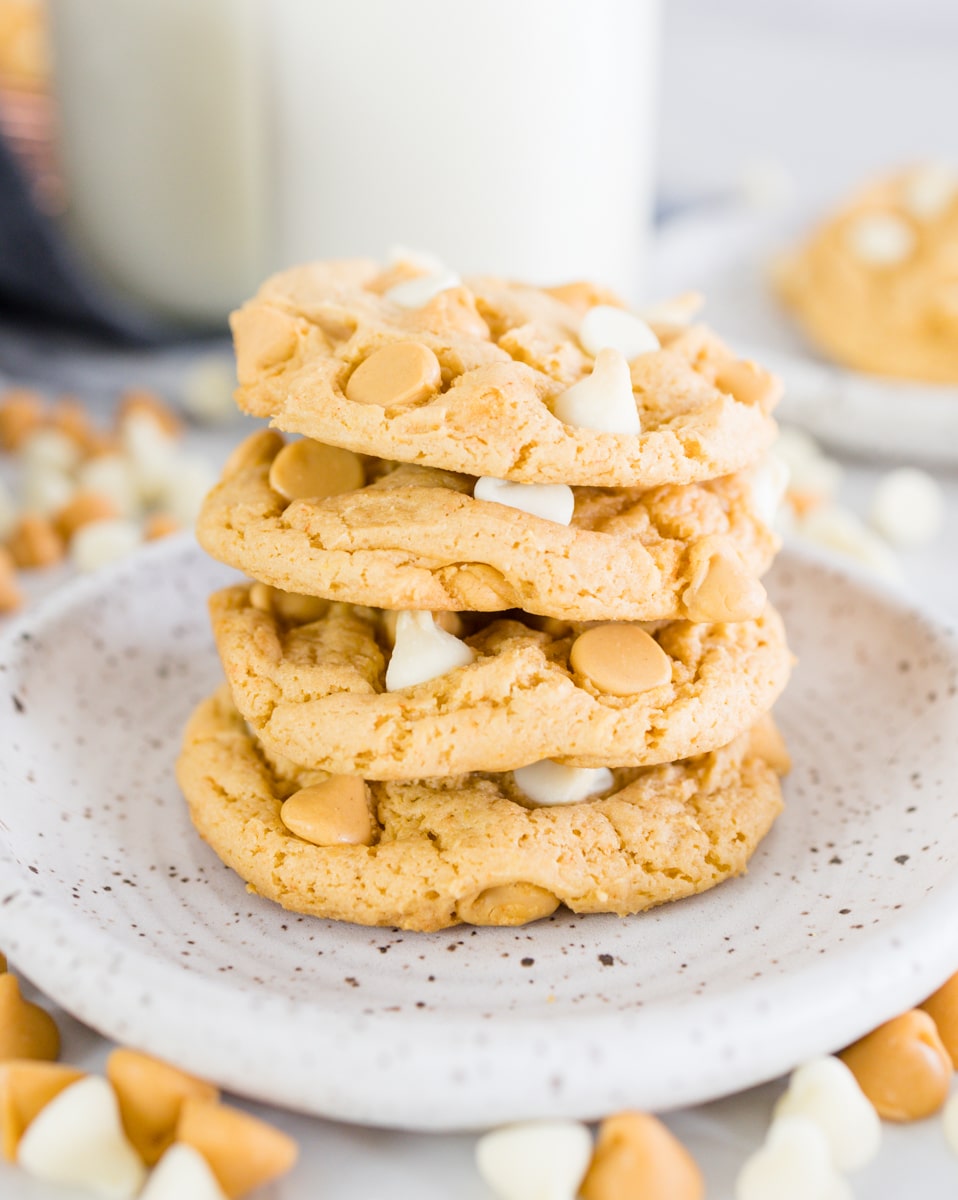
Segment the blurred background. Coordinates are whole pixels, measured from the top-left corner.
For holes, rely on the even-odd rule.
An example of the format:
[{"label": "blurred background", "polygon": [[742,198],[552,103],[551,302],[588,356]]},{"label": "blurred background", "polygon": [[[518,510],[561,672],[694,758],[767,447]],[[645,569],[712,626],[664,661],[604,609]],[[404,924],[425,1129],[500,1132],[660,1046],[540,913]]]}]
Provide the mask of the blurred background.
[{"label": "blurred background", "polygon": [[[930,544],[958,522],[958,497],[947,520],[958,456],[958,381],[889,380],[832,362],[802,336],[769,285],[775,263],[826,215],[874,178],[920,163],[958,165],[958,6],[950,0],[599,0],[500,0],[454,4],[444,0],[136,0],[0,0],[0,387],[38,389],[44,403],[65,392],[105,415],[129,389],[147,389],[187,415],[192,428],[236,421],[227,316],[271,271],[315,257],[387,254],[398,245],[437,256],[456,271],[493,271],[547,284],[584,276],[612,285],[634,305],[692,290],[706,293],[705,318],[742,353],[761,359],[786,379],[784,453],[803,504],[789,528],[897,579],[903,568],[866,519],[871,495],[889,465],[934,466],[938,476],[904,493],[906,508],[924,504],[919,543]],[[182,523],[212,472],[194,465],[191,502],[179,506]],[[838,458],[860,462],[849,476]]]}]

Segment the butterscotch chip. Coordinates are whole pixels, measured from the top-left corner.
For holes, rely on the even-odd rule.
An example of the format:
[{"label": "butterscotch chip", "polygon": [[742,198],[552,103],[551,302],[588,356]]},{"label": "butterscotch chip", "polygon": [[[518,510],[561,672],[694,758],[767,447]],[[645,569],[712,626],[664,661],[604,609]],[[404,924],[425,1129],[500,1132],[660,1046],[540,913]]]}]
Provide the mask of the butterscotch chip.
[{"label": "butterscotch chip", "polygon": [[955,974],[919,1007],[930,1015],[935,1023],[940,1037],[954,1063],[958,1068],[958,974]]},{"label": "butterscotch chip", "polygon": [[324,445],[307,438],[303,438],[283,447],[270,464],[268,480],[271,488],[290,501],[301,498],[313,498],[319,500],[363,487],[365,474],[362,463],[358,456],[350,451]]},{"label": "butterscotch chip", "polygon": [[549,287],[544,289],[549,295],[584,314],[590,308],[602,305],[625,308],[625,302],[613,291],[586,281],[574,281],[565,284]]},{"label": "butterscotch chip", "polygon": [[227,459],[223,469],[223,478],[226,479],[248,468],[263,464],[271,464],[286,443],[282,434],[274,430],[266,429],[251,434],[233,449]]},{"label": "butterscotch chip", "polygon": [[182,1105],[174,1139],[191,1146],[205,1158],[226,1195],[233,1200],[288,1172],[298,1157],[298,1143],[279,1130],[240,1110],[207,1100],[187,1097]]},{"label": "butterscotch chip", "polygon": [[733,475],[701,484],[644,489],[574,489],[575,507],[570,526],[544,521],[530,512],[474,499],[472,478],[412,464],[368,463],[366,486],[323,499],[303,499],[289,503],[269,486],[269,462],[259,462],[223,479],[205,498],[196,530],[201,544],[211,555],[257,579],[292,592],[309,593],[385,609],[423,609],[433,611],[500,611],[512,608],[574,620],[624,621],[684,617],[683,592],[706,571],[709,557],[722,551],[740,560],[748,573],[759,577],[771,562],[779,541],[758,512],[749,475]]},{"label": "butterscotch chip", "polygon": [[0,1062],[18,1059],[56,1060],[60,1049],[60,1034],[53,1017],[45,1010],[22,997],[17,978],[11,973],[0,974]]},{"label": "butterscotch chip", "polygon": [[617,696],[631,696],[672,682],[672,661],[653,637],[636,625],[612,623],[594,627],[581,634],[572,645],[570,652],[570,665],[575,672],[585,678],[599,691]]},{"label": "butterscotch chip", "polygon": [[15,1161],[17,1147],[25,1130],[42,1109],[63,1090],[83,1077],[84,1073],[70,1066],[49,1062],[24,1059],[14,1059],[0,1064],[0,1148],[7,1161]]},{"label": "butterscotch chip", "polygon": [[457,908],[457,916],[464,922],[479,926],[518,926],[544,918],[552,914],[559,906],[560,901],[557,896],[545,889],[529,883],[519,882],[499,885],[485,889],[473,898],[460,901]]},{"label": "butterscotch chip", "polygon": [[23,568],[37,568],[49,566],[61,561],[65,553],[64,542],[51,520],[38,514],[26,513],[21,516],[7,539],[7,547],[17,566]]},{"label": "butterscotch chip", "polygon": [[[769,412],[781,390],[771,378],[758,403],[744,403],[715,384],[716,374],[736,360],[727,348],[701,325],[664,335],[661,347],[632,361],[629,368],[642,432],[625,435],[566,425],[554,416],[556,397],[590,374],[594,363],[578,341],[583,314],[581,289],[570,296],[492,277],[474,277],[440,292],[419,309],[406,309],[374,291],[380,271],[374,263],[334,262],[295,268],[269,279],[231,320],[240,370],[236,401],[247,413],[271,418],[275,427],[381,459],[411,462],[463,474],[532,483],[644,488],[714,479],[739,470],[758,459],[776,434]],[[396,368],[394,346],[414,357],[406,373]],[[424,349],[431,371],[423,376]],[[263,327],[277,334],[264,339]]]},{"label": "butterscotch chip", "polygon": [[[613,786],[600,798],[562,806],[527,808],[509,772],[367,783],[378,835],[374,844],[319,846],[291,836],[280,817],[281,802],[294,791],[317,783],[317,774],[268,754],[233,707],[224,689],[197,709],[187,727],[176,773],[196,828],[213,850],[260,894],[294,911],[340,920],[429,931],[457,924],[474,897],[516,879],[541,889],[576,911],[627,914],[704,890],[745,869],[748,860],[782,806],[778,777],[764,762],[750,755],[747,735],[708,755],[655,768],[612,770]],[[514,922],[518,909],[506,904],[502,915]],[[480,913],[485,921],[496,914],[492,905]]]},{"label": "butterscotch chip", "polygon": [[778,386],[777,381],[754,362],[747,360],[733,360],[725,364],[717,371],[715,379],[716,386],[722,391],[732,395],[740,403],[761,407],[769,404]]},{"label": "butterscotch chip", "polygon": [[681,1200],[700,1200],[706,1193],[701,1171],[689,1152],[659,1119],[649,1114],[637,1112],[624,1112],[605,1119],[600,1125],[597,1142],[591,1163],[579,1191],[582,1200]]},{"label": "butterscotch chip", "polygon": [[915,1009],[893,1019],[841,1052],[840,1057],[851,1070],[865,1095],[883,1118],[903,1122],[920,1119],[939,1110],[949,1094],[954,1066],[932,1018],[926,1011]]},{"label": "butterscotch chip", "polygon": [[[23,597],[17,580],[16,565],[12,555],[6,547],[0,545],[0,613],[7,613],[15,611],[22,605]],[[4,970],[6,966],[0,967],[0,971]]]},{"label": "butterscotch chip", "polygon": [[41,426],[43,419],[43,400],[36,392],[26,389],[10,389],[0,399],[0,447],[8,451],[15,451]]},{"label": "butterscotch chip", "polygon": [[332,846],[342,844],[371,844],[374,836],[373,823],[369,812],[365,782],[356,776],[334,776],[328,780],[296,792],[284,802],[280,814],[282,822],[292,833],[306,841],[319,846]]},{"label": "butterscotch chip", "polygon": [[145,541],[154,541],[171,535],[179,531],[182,527],[179,522],[172,515],[162,512],[156,512],[149,515],[144,522],[143,531],[143,537]]},{"label": "butterscotch chip", "polygon": [[259,611],[275,615],[282,621],[291,625],[307,624],[323,617],[328,609],[329,602],[319,598],[296,593],[286,592],[255,581],[249,588],[249,604]]},{"label": "butterscotch chip", "polygon": [[107,1061],[106,1074],[116,1093],[123,1125],[129,1139],[146,1165],[154,1165],[173,1141],[178,1119],[184,1102],[190,1097],[214,1103],[220,1096],[217,1088],[150,1056],[125,1048],[112,1051]]},{"label": "butterscotch chip", "polygon": [[384,407],[417,404],[439,390],[441,382],[440,364],[434,352],[419,342],[396,342],[376,351],[362,362],[351,375],[346,386],[346,397],[354,403],[376,405]]},{"label": "butterscotch chip", "polygon": [[764,714],[753,727],[751,733],[751,751],[763,759],[779,776],[790,773],[792,762],[786,743],[770,714]]},{"label": "butterscotch chip", "polygon": [[712,622],[733,622],[751,619],[763,610],[766,602],[765,588],[746,568],[738,556],[723,548],[709,554],[701,554],[700,566],[683,594],[683,602],[687,616],[693,621]]},{"label": "butterscotch chip", "polygon": [[74,397],[64,396],[53,407],[47,419],[48,424],[66,435],[78,446],[82,453],[87,454],[98,442],[98,435],[92,425],[88,411],[81,401]]},{"label": "butterscotch chip", "polygon": [[721,746],[749,727],[772,706],[790,674],[791,662],[780,617],[770,608],[758,621],[710,626],[681,621],[665,625],[654,635],[671,668],[665,685],[622,697],[577,684],[569,659],[575,632],[566,624],[545,631],[527,620],[470,617],[465,642],[476,655],[474,663],[418,685],[414,694],[386,691],[385,678],[390,642],[391,615],[336,603],[307,622],[290,621],[277,613],[272,592],[260,608],[260,587],[232,587],[210,596],[209,608],[216,644],[237,706],[268,750],[318,771],[376,779],[432,777],[482,769],[505,770],[548,757],[574,766],[645,765],[681,758]]},{"label": "butterscotch chip", "polygon": [[100,493],[88,491],[78,491],[64,507],[54,516],[54,523],[57,531],[62,539],[68,542],[79,528],[93,521],[112,519],[121,515],[112,498]]},{"label": "butterscotch chip", "polygon": [[118,409],[117,420],[118,427],[129,417],[135,414],[140,414],[150,417],[167,436],[176,437],[182,433],[183,422],[170,406],[155,393],[146,389],[131,389],[122,396]]}]

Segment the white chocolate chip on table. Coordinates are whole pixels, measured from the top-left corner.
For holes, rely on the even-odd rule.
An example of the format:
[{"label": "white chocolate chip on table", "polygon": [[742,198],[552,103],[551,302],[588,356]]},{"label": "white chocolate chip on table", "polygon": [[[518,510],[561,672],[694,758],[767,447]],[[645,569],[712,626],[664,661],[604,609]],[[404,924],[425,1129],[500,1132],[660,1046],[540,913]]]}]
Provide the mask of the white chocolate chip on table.
[{"label": "white chocolate chip on table", "polygon": [[772,1122],[763,1146],[749,1157],[742,1166],[735,1183],[735,1200],[851,1200],[853,1192],[832,1161],[828,1139],[818,1124],[806,1116],[783,1115]]},{"label": "white chocolate chip on table", "polygon": [[902,467],[888,473],[880,479],[872,498],[869,522],[892,546],[915,547],[929,544],[940,536],[944,521],[945,501],[942,486],[924,470]]},{"label": "white chocolate chip on table", "polygon": [[478,1139],[475,1154],[479,1174],[499,1200],[575,1200],[592,1155],[592,1138],[587,1128],[577,1121],[527,1121],[493,1131]]},{"label": "white chocolate chip on table", "polygon": [[191,1146],[181,1143],[175,1143],[167,1150],[151,1174],[139,1200],[228,1200],[206,1158]]},{"label": "white chocolate chip on table", "polygon": [[106,1200],[131,1200],[139,1194],[146,1177],[146,1168],[123,1131],[115,1094],[106,1079],[89,1075],[67,1087],[52,1099],[31,1122],[19,1142],[16,1160],[27,1173],[46,1181],[79,1187]]},{"label": "white chocolate chip on table", "polygon": [[833,1162],[841,1171],[855,1171],[871,1162],[879,1151],[881,1136],[880,1120],[875,1108],[863,1092],[851,1070],[839,1058],[828,1056],[808,1062],[792,1073],[787,1090],[775,1106],[774,1114],[776,1119],[784,1115],[798,1115],[808,1118],[820,1127],[829,1144]]},{"label": "white chocolate chip on table", "polygon": [[84,1077],[84,1072],[67,1065],[32,1059],[19,1059],[0,1063],[0,1150],[7,1161],[15,1162],[20,1141],[25,1130],[39,1113],[61,1092]]}]

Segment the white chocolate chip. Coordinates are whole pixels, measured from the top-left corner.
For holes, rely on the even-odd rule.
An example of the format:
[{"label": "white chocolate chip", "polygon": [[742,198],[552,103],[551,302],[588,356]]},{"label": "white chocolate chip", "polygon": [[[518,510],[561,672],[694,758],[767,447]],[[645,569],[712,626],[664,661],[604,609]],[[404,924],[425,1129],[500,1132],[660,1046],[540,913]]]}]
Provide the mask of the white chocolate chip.
[{"label": "white chocolate chip", "polygon": [[4,481],[0,478],[0,541],[5,540],[16,524],[19,516],[19,510],[9,489]]},{"label": "white chocolate chip", "polygon": [[897,557],[884,541],[865,526],[855,512],[842,506],[830,504],[812,511],[796,524],[796,531],[806,539],[852,558],[873,571],[880,577],[898,583],[902,575],[901,565]]},{"label": "white chocolate chip", "polygon": [[943,214],[958,197],[958,174],[948,163],[928,163],[908,176],[904,183],[903,198],[906,209],[914,216],[922,220],[931,220]]},{"label": "white chocolate chip", "polygon": [[139,515],[140,508],[136,483],[131,465],[124,457],[111,454],[91,459],[81,465],[77,474],[77,482],[80,490],[101,494],[111,500],[121,516],[132,517]]},{"label": "white chocolate chip", "polygon": [[958,1091],[949,1098],[944,1107],[942,1117],[946,1141],[954,1152],[958,1155]]},{"label": "white chocolate chip", "polygon": [[392,692],[413,686],[447,674],[452,670],[471,664],[475,659],[476,653],[458,638],[437,626],[430,611],[403,611],[398,613],[396,620],[395,640],[385,678],[386,691]]},{"label": "white chocolate chip", "polygon": [[145,1168],[123,1131],[116,1097],[109,1083],[101,1077],[88,1076],[71,1085],[58,1094],[29,1125],[18,1147],[17,1161],[25,1171],[43,1180],[82,1188],[107,1200],[130,1200],[140,1191],[146,1174]]},{"label": "white chocolate chip", "polygon": [[841,464],[824,456],[818,444],[805,432],[792,427],[782,427],[774,446],[774,455],[783,462],[789,471],[788,493],[798,493],[805,497],[815,497],[820,501],[830,498],[838,489],[843,473]]},{"label": "white chocolate chip", "polygon": [[211,425],[226,423],[237,418],[237,409],[232,397],[237,385],[235,367],[230,359],[219,355],[209,355],[203,357],[190,368],[183,382],[181,394],[182,407],[196,420]]},{"label": "white chocolate chip", "polygon": [[660,348],[660,342],[655,333],[643,319],[628,311],[611,305],[596,305],[588,310],[582,320],[579,331],[579,341],[587,353],[597,356],[602,349],[610,348],[619,351],[627,361]]},{"label": "white chocolate chip", "polygon": [[763,1146],[745,1162],[736,1180],[734,1200],[851,1200],[852,1192],[832,1162],[827,1138],[818,1125],[805,1116],[783,1116],[773,1121]]},{"label": "white chocolate chip", "polygon": [[158,499],[161,508],[172,516],[181,526],[188,527],[194,524],[203,501],[217,481],[217,474],[209,462],[201,456],[177,455],[171,463],[169,473],[163,484]]},{"label": "white chocolate chip", "polygon": [[853,1171],[863,1167],[877,1155],[881,1139],[881,1122],[876,1110],[864,1094],[850,1069],[839,1058],[827,1056],[809,1062],[798,1068],[791,1076],[787,1090],[777,1103],[774,1112],[775,1118],[787,1115],[800,1115],[808,1118],[818,1125],[828,1141],[833,1162],[842,1171]]},{"label": "white chocolate chip", "polygon": [[778,513],[789,483],[790,471],[786,462],[773,452],[769,452],[762,464],[753,473],[751,484],[752,504],[756,515],[770,529],[775,527]]},{"label": "white chocolate chip", "polygon": [[404,308],[413,309],[423,307],[440,292],[461,286],[460,277],[454,272],[442,268],[442,270],[405,281],[392,287],[384,294],[384,298]]},{"label": "white chocolate chip", "polygon": [[79,461],[80,451],[76,441],[58,429],[40,429],[28,437],[20,449],[20,457],[27,469],[41,467],[52,468],[68,474],[75,469]]},{"label": "white chocolate chip", "polygon": [[524,1123],[496,1130],[481,1137],[476,1145],[476,1161],[480,1175],[499,1200],[574,1200],[589,1164],[592,1152],[592,1138],[587,1128],[578,1122],[542,1120]]},{"label": "white chocolate chip", "polygon": [[900,217],[892,213],[871,212],[859,215],[849,225],[846,235],[848,245],[853,254],[863,263],[869,266],[883,267],[896,265],[908,259],[915,248],[915,235],[910,225]]},{"label": "white chocolate chip", "polygon": [[475,482],[473,494],[476,499],[493,502],[529,513],[568,527],[573,516],[575,501],[573,490],[568,485],[523,484],[484,475]]},{"label": "white chocolate chip", "polygon": [[58,468],[41,463],[32,465],[27,469],[23,481],[22,495],[24,510],[44,515],[51,515],[57,512],[69,502],[76,489],[73,479]]},{"label": "white chocolate chip", "polygon": [[226,1196],[207,1161],[193,1146],[182,1143],[175,1143],[166,1150],[154,1169],[139,1200],[226,1200]]},{"label": "white chocolate chip", "polygon": [[700,293],[688,292],[670,299],[645,306],[639,314],[643,321],[651,325],[675,327],[685,327],[689,325],[703,305],[704,299]]},{"label": "white chocolate chip", "polygon": [[121,430],[123,450],[130,464],[138,496],[141,502],[147,505],[154,503],[160,498],[172,470],[176,454],[176,442],[158,423],[150,413],[142,411],[133,411],[124,419]]},{"label": "white chocolate chip", "polygon": [[617,349],[602,349],[596,356],[591,375],[575,384],[557,397],[554,404],[554,416],[565,424],[604,432],[635,435],[641,433],[641,424],[635,401],[628,362]]},{"label": "white chocolate chip", "polygon": [[69,553],[74,566],[80,571],[89,572],[120,559],[131,553],[140,545],[142,538],[141,530],[137,524],[125,518],[107,518],[89,522],[76,530],[70,542]]},{"label": "white chocolate chip", "polygon": [[606,768],[581,768],[563,765],[546,759],[514,770],[513,775],[516,784],[528,799],[538,806],[563,805],[577,803],[608,790],[613,785],[613,774]]},{"label": "white chocolate chip", "polygon": [[939,536],[944,525],[945,503],[943,491],[939,483],[925,471],[913,468],[901,468],[889,472],[879,481],[872,500],[870,522],[879,533],[895,546],[913,547],[929,544]]},{"label": "white chocolate chip", "polygon": [[446,269],[444,264],[440,258],[430,252],[415,249],[400,245],[393,245],[387,252],[385,263],[387,268],[402,266],[410,266],[423,273],[433,276],[441,275]]}]

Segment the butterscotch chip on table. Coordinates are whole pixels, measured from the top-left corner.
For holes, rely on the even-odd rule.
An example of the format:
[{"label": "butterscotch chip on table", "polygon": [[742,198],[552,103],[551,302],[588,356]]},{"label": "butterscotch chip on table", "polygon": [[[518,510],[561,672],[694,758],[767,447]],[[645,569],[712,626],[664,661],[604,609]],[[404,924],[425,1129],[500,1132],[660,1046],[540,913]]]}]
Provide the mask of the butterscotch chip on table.
[{"label": "butterscotch chip on table", "polygon": [[905,379],[947,384],[958,383],[958,285],[955,274],[954,247],[958,238],[958,173],[941,165],[930,164],[905,170],[863,188],[823,222],[804,244],[776,263],[772,279],[780,297],[812,344],[827,357],[855,369]]},{"label": "butterscotch chip on table", "polygon": [[141,1158],[149,1166],[155,1165],[173,1141],[183,1104],[190,1098],[213,1102],[220,1098],[217,1088],[151,1056],[126,1048],[113,1050],[107,1061],[106,1075],[116,1094],[125,1133]]},{"label": "butterscotch chip on table", "polygon": [[702,1200],[706,1193],[701,1170],[689,1152],[656,1116],[642,1112],[626,1111],[608,1117],[601,1122],[593,1158],[579,1191],[581,1200],[668,1200]]},{"label": "butterscotch chip on table", "polygon": [[[757,621],[714,625],[672,621],[650,635],[634,625],[606,626],[587,631],[557,621],[540,630],[529,618],[461,616],[466,647],[465,664],[414,686],[389,691],[386,678],[392,642],[389,614],[337,603],[294,617],[256,603],[262,584],[225,588],[209,599],[213,631],[235,704],[268,750],[310,767],[338,774],[393,779],[512,768],[550,757],[576,766],[647,765],[716,749],[755,724],[772,705],[788,679],[792,664],[780,618],[771,607]],[[604,657],[591,652],[598,637]]]},{"label": "butterscotch chip on table", "polygon": [[71,499],[55,516],[54,521],[56,529],[64,541],[69,542],[78,529],[93,521],[113,519],[121,515],[113,498],[100,493],[89,491],[78,491]]},{"label": "butterscotch chip on table", "polygon": [[10,551],[5,546],[0,546],[0,613],[14,612],[23,604],[23,595],[18,583],[17,577],[16,564]]},{"label": "butterscotch chip on table", "polygon": [[625,915],[705,890],[742,871],[781,808],[781,792],[775,771],[750,751],[748,735],[709,755],[652,768],[611,771],[611,783],[596,799],[531,808],[510,774],[485,772],[428,780],[367,783],[374,824],[373,844],[316,845],[297,837],[281,821],[281,808],[288,797],[329,777],[266,755],[223,690],[198,707],[186,730],[176,773],[197,829],[217,854],[260,894],[291,910],[355,923],[431,931],[476,918],[479,923],[520,924],[549,914],[554,900],[578,912],[609,912]]},{"label": "butterscotch chip on table", "polygon": [[[256,435],[205,499],[197,525],[199,542],[212,556],[276,588],[383,608],[496,611],[512,608],[574,620],[649,620],[684,617],[696,620],[747,620],[761,615],[766,599],[759,577],[771,563],[779,541],[757,512],[752,471],[699,484],[650,489],[574,488],[574,513],[568,526],[503,503],[474,498],[474,478],[425,467],[363,459],[364,479],[354,487],[338,473],[343,492],[290,500],[271,484],[274,468],[288,452],[311,456],[316,443],[303,440],[288,446]],[[315,457],[320,462],[330,449],[318,446]],[[357,455],[332,450],[359,464]]]},{"label": "butterscotch chip on table", "polygon": [[292,1168],[298,1156],[298,1144],[280,1130],[238,1109],[206,1099],[191,1097],[184,1100],[176,1127],[175,1140],[195,1148],[211,1167],[222,1189],[230,1200],[235,1200],[281,1176]]},{"label": "butterscotch chip on table", "polygon": [[0,975],[0,1062],[22,1059],[55,1060],[60,1052],[60,1034],[54,1018],[43,1008],[27,1000],[22,996],[17,978],[8,972]]},{"label": "butterscotch chip on table", "polygon": [[954,974],[919,1007],[930,1015],[935,1023],[939,1036],[958,1070],[958,974]]},{"label": "butterscotch chip on table", "polygon": [[61,561],[65,553],[65,544],[50,518],[34,513],[25,513],[19,519],[7,538],[7,548],[19,568],[39,568],[53,565]]},{"label": "butterscotch chip on table", "polygon": [[42,397],[31,389],[9,389],[0,396],[0,449],[13,452],[19,449],[30,436],[40,428],[44,419],[44,407]]},{"label": "butterscotch chip on table", "polygon": [[905,1122],[929,1116],[944,1105],[951,1087],[954,1065],[931,1016],[921,1009],[914,1009],[892,1019],[841,1052],[841,1058],[853,1073],[860,1087],[882,1118]]},{"label": "butterscotch chip on table", "polygon": [[271,418],[276,427],[361,453],[467,474],[528,482],[642,488],[694,482],[732,473],[757,460],[775,437],[770,414],[781,392],[777,380],[757,367],[743,373],[736,358],[704,327],[660,329],[661,346],[634,358],[629,365],[639,433],[622,434],[579,427],[557,419],[554,405],[563,392],[590,376],[595,361],[578,337],[585,313],[580,297],[481,276],[441,292],[420,309],[403,307],[379,291],[380,268],[360,260],[306,265],[274,276],[232,318],[239,382],[237,401],[247,413]]}]

